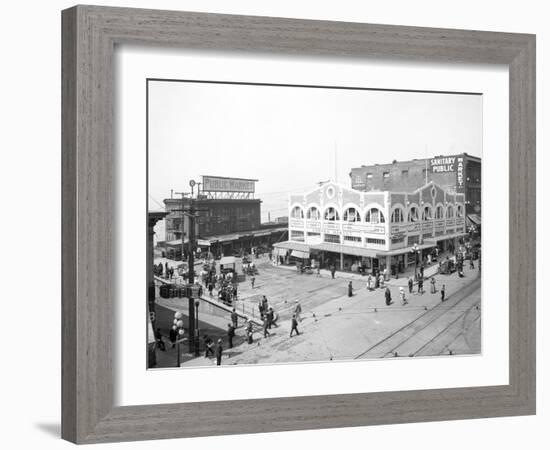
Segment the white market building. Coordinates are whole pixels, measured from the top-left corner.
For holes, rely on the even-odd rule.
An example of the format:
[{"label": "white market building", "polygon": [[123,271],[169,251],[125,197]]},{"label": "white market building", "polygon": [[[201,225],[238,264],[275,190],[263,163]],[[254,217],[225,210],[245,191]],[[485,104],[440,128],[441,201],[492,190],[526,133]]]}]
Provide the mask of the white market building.
[{"label": "white market building", "polygon": [[277,262],[285,263],[294,258],[301,259],[304,263],[328,268],[332,265],[341,270],[356,270],[358,264],[367,270],[402,269],[415,262],[416,254],[421,257],[423,252],[429,251],[437,246],[444,251],[451,245],[457,249],[459,239],[465,235],[465,203],[464,194],[447,192],[432,181],[413,192],[393,192],[387,191],[363,192],[348,188],[333,182],[328,182],[303,194],[291,194],[289,198],[289,210],[288,241],[274,244]]}]

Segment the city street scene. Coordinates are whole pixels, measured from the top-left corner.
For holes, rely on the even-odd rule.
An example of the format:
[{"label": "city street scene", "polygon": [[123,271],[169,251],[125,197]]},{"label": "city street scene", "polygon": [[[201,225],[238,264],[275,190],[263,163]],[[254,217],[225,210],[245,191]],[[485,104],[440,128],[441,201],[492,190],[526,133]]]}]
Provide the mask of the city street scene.
[{"label": "city street scene", "polygon": [[459,94],[166,80],[148,80],[147,319],[147,360],[149,369],[315,362],[389,358],[448,357],[482,353],[481,328],[482,215],[481,208],[482,100],[479,94]]}]

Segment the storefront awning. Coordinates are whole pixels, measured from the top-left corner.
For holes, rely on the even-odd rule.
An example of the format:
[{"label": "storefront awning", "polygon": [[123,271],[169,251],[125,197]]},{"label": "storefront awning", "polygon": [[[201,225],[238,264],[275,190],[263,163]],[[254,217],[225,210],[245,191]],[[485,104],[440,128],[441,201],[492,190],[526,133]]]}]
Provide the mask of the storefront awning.
[{"label": "storefront awning", "polygon": [[308,252],[309,254],[310,247],[309,245],[302,243],[288,241],[275,243],[274,242],[273,247],[275,248],[291,250],[298,250],[304,252]]},{"label": "storefront awning", "polygon": [[291,255],[293,257],[303,259],[309,259],[310,255],[309,252],[305,252],[297,250],[292,250]]},{"label": "storefront awning", "polygon": [[[406,247],[389,251],[377,251],[377,255],[380,257],[387,256],[392,256],[404,254],[414,251],[414,246],[409,246],[411,247]],[[436,242],[426,242],[429,240],[425,238],[425,243],[417,246],[417,250],[421,250],[429,248],[432,248],[436,246]]]},{"label": "storefront awning", "polygon": [[326,251],[336,253],[342,253],[348,255],[367,257],[376,257],[377,253],[375,250],[365,248],[350,246],[342,245],[331,243],[321,243],[323,244],[312,245],[310,249],[321,251]]},{"label": "storefront awning", "polygon": [[481,218],[479,215],[475,214],[469,214],[467,217],[471,223],[472,221],[472,223],[477,226],[481,226]]},{"label": "storefront awning", "polygon": [[219,262],[220,265],[234,264],[236,262],[236,258],[233,256],[229,256],[225,257],[222,257]]},{"label": "storefront awning", "polygon": [[[431,247],[435,246],[437,242],[456,238],[462,237],[468,234],[468,233],[463,232],[459,232],[457,233],[449,234],[433,237],[423,239],[426,244],[430,244]],[[421,247],[420,245],[419,248]]]}]

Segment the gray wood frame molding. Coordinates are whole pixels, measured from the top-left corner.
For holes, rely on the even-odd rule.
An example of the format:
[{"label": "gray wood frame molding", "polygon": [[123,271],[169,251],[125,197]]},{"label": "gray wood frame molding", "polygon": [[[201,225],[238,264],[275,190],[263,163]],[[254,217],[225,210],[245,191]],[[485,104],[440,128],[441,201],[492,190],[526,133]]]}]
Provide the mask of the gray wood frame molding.
[{"label": "gray wood frame molding", "polygon": [[[62,12],[62,234],[62,438],[78,443],[87,443],[261,432],[535,414],[535,223],[535,39],[533,35],[320,21],[87,6],[76,6]],[[113,128],[113,52],[117,43],[136,43],[189,48],[362,58],[370,57],[497,64],[508,64],[510,81],[510,384],[500,386],[250,400],[113,407],[112,338],[114,299],[113,225],[114,185],[112,164],[114,159]]]}]

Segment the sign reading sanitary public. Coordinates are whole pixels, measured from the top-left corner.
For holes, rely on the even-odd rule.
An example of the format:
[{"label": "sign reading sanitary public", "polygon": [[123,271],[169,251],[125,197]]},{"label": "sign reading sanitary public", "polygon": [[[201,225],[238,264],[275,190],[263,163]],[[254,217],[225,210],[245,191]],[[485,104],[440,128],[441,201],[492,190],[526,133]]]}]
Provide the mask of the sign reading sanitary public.
[{"label": "sign reading sanitary public", "polygon": [[209,176],[203,176],[202,191],[219,192],[232,192],[255,193],[255,180],[249,179],[232,178]]}]

